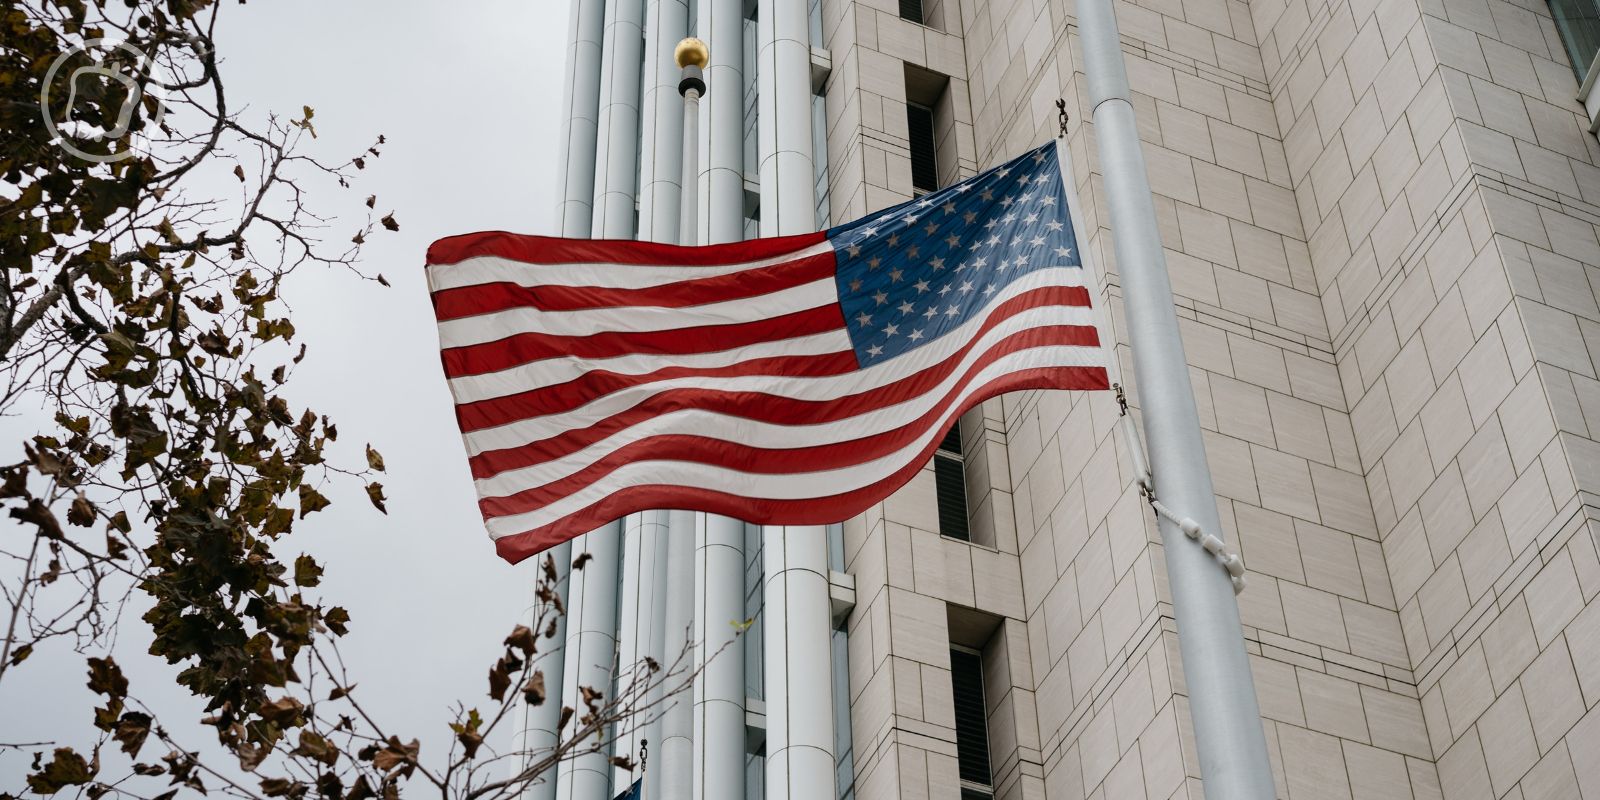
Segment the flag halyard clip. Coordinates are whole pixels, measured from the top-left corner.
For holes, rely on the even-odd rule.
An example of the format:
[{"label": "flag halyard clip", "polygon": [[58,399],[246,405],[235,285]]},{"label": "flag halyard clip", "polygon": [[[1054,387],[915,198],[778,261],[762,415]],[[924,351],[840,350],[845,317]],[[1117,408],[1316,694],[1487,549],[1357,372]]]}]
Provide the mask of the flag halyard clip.
[{"label": "flag halyard clip", "polygon": [[1199,543],[1228,574],[1236,595],[1242,592],[1246,585],[1244,565],[1238,552],[1217,536],[1204,531],[1198,522],[1188,517],[1180,517],[1157,498],[1154,487],[1153,474],[1146,459],[1142,442],[1132,417],[1128,412],[1128,404],[1124,389],[1119,382],[1113,385],[1120,413],[1119,420],[1141,494],[1147,501],[1156,515],[1173,523],[1189,538]]}]

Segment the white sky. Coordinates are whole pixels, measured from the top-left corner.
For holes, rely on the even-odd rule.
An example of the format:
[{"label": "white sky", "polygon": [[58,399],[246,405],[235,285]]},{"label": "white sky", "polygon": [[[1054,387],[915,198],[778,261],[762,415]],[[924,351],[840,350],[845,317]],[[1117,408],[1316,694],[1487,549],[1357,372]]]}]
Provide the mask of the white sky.
[{"label": "white sky", "polygon": [[[225,7],[218,44],[231,105],[298,118],[302,104],[314,107],[318,138],[305,151],[331,161],[353,154],[381,132],[389,141],[352,191],[358,202],[339,200],[322,207],[357,208],[359,199],[376,192],[379,214],[393,209],[402,229],[369,236],[363,264],[394,284],[388,289],[341,274],[299,274],[287,291],[299,337],[311,351],[291,382],[290,400],[335,418],[344,460],[356,464],[366,440],[384,452],[389,517],[372,510],[356,481],[333,487],[333,506],[299,524],[294,536],[276,549],[284,562],[308,551],[328,568],[321,592],[354,616],[342,650],[359,682],[359,694],[393,731],[423,738],[423,758],[440,754],[453,701],[485,705],[486,673],[503,637],[526,608],[534,563],[512,567],[497,558],[480,522],[438,357],[437,340],[421,267],[427,244],[442,236],[487,228],[550,234],[565,48],[567,4],[564,0],[489,0],[473,2],[278,0]],[[0,683],[0,742],[51,740],[86,746],[93,698],[85,688],[82,658],[58,641],[40,651]],[[148,640],[137,596],[113,651],[140,695],[201,747],[206,730],[192,724],[198,707],[171,681],[177,670],[144,653]],[[0,753],[0,789],[20,789],[26,761]],[[361,219],[335,221],[336,236],[349,237]],[[164,753],[147,744],[147,761]]]}]

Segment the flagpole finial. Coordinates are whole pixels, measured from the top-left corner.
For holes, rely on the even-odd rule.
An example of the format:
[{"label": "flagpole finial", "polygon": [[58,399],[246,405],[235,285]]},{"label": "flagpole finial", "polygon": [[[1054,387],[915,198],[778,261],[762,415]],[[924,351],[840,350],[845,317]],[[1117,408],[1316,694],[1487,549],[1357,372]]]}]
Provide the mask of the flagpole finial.
[{"label": "flagpole finial", "polygon": [[1058,98],[1055,104],[1058,110],[1059,137],[1066,138],[1068,131],[1069,114],[1066,110],[1066,101],[1062,98]]},{"label": "flagpole finial", "polygon": [[675,48],[674,57],[677,64],[680,68],[696,67],[703,69],[708,62],[709,52],[707,44],[701,39],[694,37],[687,37],[680,41]]}]

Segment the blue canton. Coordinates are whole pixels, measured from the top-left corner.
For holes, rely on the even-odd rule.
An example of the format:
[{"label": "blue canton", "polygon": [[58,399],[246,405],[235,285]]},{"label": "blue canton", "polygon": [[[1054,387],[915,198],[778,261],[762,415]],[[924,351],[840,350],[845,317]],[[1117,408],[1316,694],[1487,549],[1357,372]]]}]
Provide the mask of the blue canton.
[{"label": "blue canton", "polygon": [[836,282],[852,345],[860,365],[870,366],[904,354],[957,329],[984,308],[992,296],[1020,277],[1043,267],[1082,267],[1053,141],[971,179],[827,231],[837,255]]}]

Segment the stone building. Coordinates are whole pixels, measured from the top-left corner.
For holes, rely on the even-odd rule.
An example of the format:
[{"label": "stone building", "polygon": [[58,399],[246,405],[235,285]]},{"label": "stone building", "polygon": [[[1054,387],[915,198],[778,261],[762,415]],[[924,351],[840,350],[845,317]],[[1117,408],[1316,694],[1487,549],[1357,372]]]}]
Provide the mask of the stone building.
[{"label": "stone building", "polygon": [[[1250,584],[1238,600],[1280,798],[1600,798],[1600,239],[1600,148],[1585,103],[1600,34],[1592,1],[1519,0],[1137,0],[1116,3],[1125,56],[1226,537],[1242,550]],[[698,601],[720,580],[759,617],[745,645],[740,742],[696,724],[691,769],[695,798],[825,797],[767,768],[775,752],[805,749],[796,725],[832,725],[836,796],[876,800],[1201,798],[1202,792],[1159,537],[1134,482],[1111,394],[1027,392],[990,401],[967,414],[940,454],[904,489],[863,516],[809,536],[830,541],[824,579],[783,596],[784,619],[772,619],[772,532],[749,527],[724,541],[748,569],[699,573]],[[699,240],[719,241],[841,223],[969,175],[1057,135],[1055,99],[1065,98],[1085,243],[1118,333],[1117,357],[1131,374],[1072,0],[575,0],[570,52],[562,232],[599,236],[605,210],[621,211],[605,234],[676,241],[681,108],[670,46],[688,32],[707,40],[713,53],[700,125]],[[653,564],[651,526],[706,542],[708,523],[666,513],[625,522],[617,584],[634,598],[607,633],[628,654],[663,646],[644,610],[685,584]],[[819,647],[832,655],[831,698],[801,687],[771,656]],[[608,798],[624,778],[583,785],[564,773],[551,790],[570,798]],[[709,777],[714,749],[744,753],[743,787]],[[787,618],[831,604],[838,633],[798,630]]]}]

